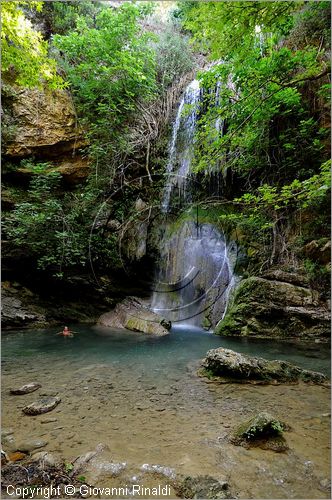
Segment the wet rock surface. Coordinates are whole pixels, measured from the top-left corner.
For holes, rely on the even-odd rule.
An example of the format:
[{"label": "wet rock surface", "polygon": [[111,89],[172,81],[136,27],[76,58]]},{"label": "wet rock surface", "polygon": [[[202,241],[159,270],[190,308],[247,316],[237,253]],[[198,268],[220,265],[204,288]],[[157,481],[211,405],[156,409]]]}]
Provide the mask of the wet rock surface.
[{"label": "wet rock surface", "polygon": [[228,483],[225,481],[220,481],[210,476],[205,475],[193,477],[189,476],[183,478],[175,483],[175,489],[176,493],[180,498],[197,499],[231,499],[236,497],[231,494]]},{"label": "wet rock surface", "polygon": [[218,377],[222,380],[230,382],[242,382],[259,381],[265,383],[271,383],[275,382],[286,383],[292,383],[300,381],[316,383],[318,384],[327,382],[327,377],[320,373],[302,369],[288,362],[279,360],[268,360],[263,358],[244,355],[228,349],[219,348],[210,350],[207,354],[202,363],[203,370],[199,374],[206,376]]},{"label": "wet rock surface", "polygon": [[117,305],[113,311],[103,314],[98,321],[98,325],[115,328],[132,330],[158,336],[168,335],[171,323],[149,309],[146,303],[140,299],[133,297],[129,297]]},{"label": "wet rock surface", "polygon": [[255,446],[263,449],[267,449],[278,452],[286,451],[288,448],[286,441],[282,435],[283,431],[290,429],[285,423],[281,422],[276,418],[267,412],[261,412],[239,426],[234,430],[230,437],[230,442],[236,445],[247,447]]},{"label": "wet rock surface", "polygon": [[330,313],[326,302],[320,300],[319,293],[309,287],[306,278],[299,274],[286,272],[279,270],[267,272],[263,277],[252,277],[242,280],[238,286],[233,296],[226,315],[216,326],[215,333],[222,335],[290,338],[330,338]]},{"label": "wet rock surface", "polygon": [[37,415],[46,413],[54,409],[61,401],[62,400],[58,397],[44,397],[46,398],[42,398],[37,401],[30,404],[26,406],[22,409],[23,413],[27,415]]}]

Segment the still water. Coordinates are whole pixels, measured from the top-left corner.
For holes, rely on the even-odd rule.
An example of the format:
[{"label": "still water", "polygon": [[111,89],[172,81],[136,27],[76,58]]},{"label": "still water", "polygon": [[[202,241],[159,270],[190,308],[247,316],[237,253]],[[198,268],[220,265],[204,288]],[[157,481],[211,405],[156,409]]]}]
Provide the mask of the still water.
[{"label": "still water", "polygon": [[[167,337],[155,338],[133,332],[113,331],[103,328],[76,325],[71,328],[78,332],[73,339],[55,336],[57,329],[17,331],[2,335],[2,427],[11,428],[16,444],[31,439],[44,440],[46,450],[68,462],[93,449],[101,442],[105,447],[103,454],[85,475],[92,484],[99,486],[122,485],[134,480],[147,486],[155,483],[170,484],[169,471],[176,475],[209,475],[229,482],[231,491],[240,498],[329,498],[328,484],[330,475],[330,392],[328,387],[305,385],[254,386],[243,384],[216,384],[196,376],[199,361],[209,349],[222,346],[241,352],[273,359],[285,359],[305,368],[329,373],[330,356],[327,344],[305,344],[247,339],[222,338],[195,328],[177,327]],[[290,450],[281,454],[259,449],[248,450],[230,444],[228,436],[232,429],[258,412],[265,410],[290,424],[292,430],[284,434]],[[40,397],[55,395],[61,398],[61,403],[49,414],[32,417],[22,414],[22,408]],[[8,389],[33,381],[41,383],[42,388],[33,393],[21,396],[11,396]],[[164,472],[157,477],[150,472],[155,465]]]}]

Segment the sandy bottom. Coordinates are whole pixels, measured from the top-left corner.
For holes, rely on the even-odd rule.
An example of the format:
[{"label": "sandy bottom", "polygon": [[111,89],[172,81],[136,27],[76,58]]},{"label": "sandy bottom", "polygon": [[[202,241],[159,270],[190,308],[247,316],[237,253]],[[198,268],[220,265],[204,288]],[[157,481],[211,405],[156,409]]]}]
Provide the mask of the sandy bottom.
[{"label": "sandy bottom", "polygon": [[[260,386],[231,384],[221,385],[198,378],[193,365],[162,380],[158,374],[158,366],[147,373],[143,366],[122,366],[118,363],[82,365],[78,360],[60,359],[50,364],[48,358],[32,358],[5,362],[2,371],[2,428],[13,428],[16,443],[36,438],[48,441],[45,449],[69,462],[95,448],[100,443],[107,445],[101,460],[85,477],[99,487],[139,483],[145,486],[170,484],[172,475],[193,475],[206,474],[229,482],[231,492],[241,498],[329,498],[328,483],[330,476],[330,389],[321,386],[299,385]],[[234,446],[227,441],[227,436],[234,427],[257,412],[267,410],[288,423],[292,430],[284,434],[290,449],[283,453]],[[41,395],[58,395],[61,399],[59,406],[47,414],[36,416],[27,416],[22,413],[22,407],[38,399]],[[42,384],[42,388],[31,394],[20,396],[9,395],[9,389],[34,380]],[[164,466],[159,475],[148,473],[151,465]],[[118,465],[109,470],[103,464],[111,462]],[[49,418],[57,418],[54,422],[44,423]],[[172,489],[169,496],[175,497]]]}]

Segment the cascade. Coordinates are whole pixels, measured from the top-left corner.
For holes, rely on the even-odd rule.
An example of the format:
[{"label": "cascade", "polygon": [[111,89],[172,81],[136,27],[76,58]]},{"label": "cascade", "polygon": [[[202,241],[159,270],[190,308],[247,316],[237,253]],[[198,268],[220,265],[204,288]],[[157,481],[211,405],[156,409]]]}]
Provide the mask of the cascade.
[{"label": "cascade", "polygon": [[[162,212],[168,217],[180,215],[179,207],[184,209],[184,216],[182,224],[175,223],[176,229],[174,231],[174,223],[166,222],[164,235],[160,247],[160,265],[152,299],[152,310],[175,323],[181,323],[208,327],[214,326],[225,314],[229,292],[233,286],[234,282],[228,247],[224,236],[213,224],[199,221],[198,208],[195,213],[195,174],[190,170],[194,156],[194,141],[204,93],[198,80],[194,80],[188,86],[179,105],[171,136],[166,174],[166,181],[162,201]],[[217,133],[223,134],[224,122],[219,117],[214,125]],[[215,91],[215,106],[219,105],[220,83],[218,81]],[[216,169],[211,167],[205,174],[213,182]]]}]

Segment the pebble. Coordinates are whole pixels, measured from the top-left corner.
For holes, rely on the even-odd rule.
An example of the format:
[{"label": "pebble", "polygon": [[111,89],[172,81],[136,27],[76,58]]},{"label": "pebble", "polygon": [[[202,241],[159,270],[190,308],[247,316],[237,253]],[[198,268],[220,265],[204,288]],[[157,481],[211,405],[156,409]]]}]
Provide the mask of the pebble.
[{"label": "pebble", "polygon": [[2,429],[1,432],[1,437],[6,437],[12,435],[14,432],[12,428],[7,428],[9,429]]},{"label": "pebble", "polygon": [[57,421],[57,418],[53,417],[55,418],[49,417],[51,418],[47,418],[42,420],[41,421],[42,424],[47,423],[52,423]]},{"label": "pebble", "polygon": [[57,461],[55,457],[50,453],[46,451],[41,451],[34,453],[32,456],[32,460],[36,462],[41,462],[46,465],[52,466],[56,465]]},{"label": "pebble", "polygon": [[16,452],[12,453],[9,453],[8,455],[9,461],[14,462],[16,462],[22,460],[26,457],[26,454],[21,452]]},{"label": "pebble", "polygon": [[41,388],[41,384],[33,382],[34,383],[29,383],[24,385],[17,389],[10,389],[10,393],[14,395],[22,395],[30,393],[35,391],[40,388]]},{"label": "pebble", "polygon": [[43,398],[30,404],[30,405],[24,407],[22,410],[26,415],[36,415],[45,413],[50,411],[54,409],[61,401],[62,400],[58,397],[50,397],[46,398]]},{"label": "pebble", "polygon": [[11,451],[13,452],[17,450],[17,448],[15,440],[13,436],[11,435],[7,435],[7,436],[2,438],[2,444],[6,450]]}]

